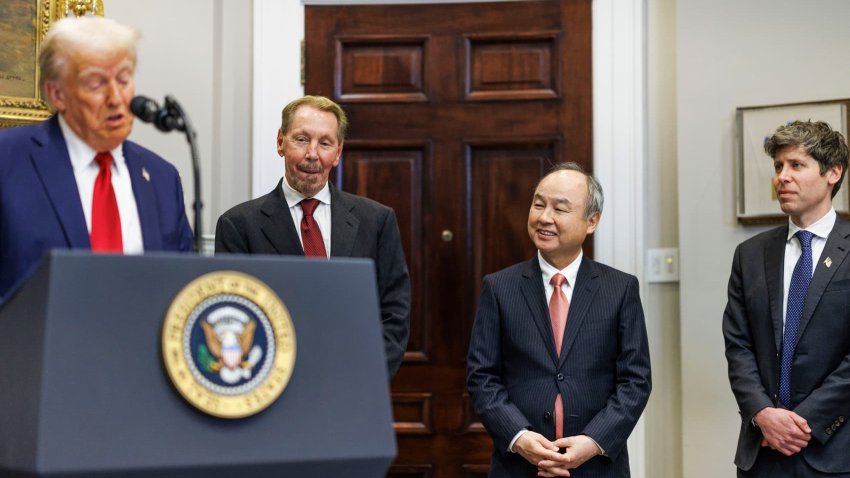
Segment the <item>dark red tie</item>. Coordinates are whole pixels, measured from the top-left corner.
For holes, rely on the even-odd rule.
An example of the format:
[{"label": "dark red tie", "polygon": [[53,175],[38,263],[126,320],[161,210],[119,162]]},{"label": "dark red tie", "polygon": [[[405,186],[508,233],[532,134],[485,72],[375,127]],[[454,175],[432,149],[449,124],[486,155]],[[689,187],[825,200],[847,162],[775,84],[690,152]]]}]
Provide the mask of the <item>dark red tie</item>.
[{"label": "dark red tie", "polygon": [[302,242],[305,256],[312,257],[320,257],[327,258],[324,242],[318,224],[312,216],[320,201],[312,198],[302,200],[300,203],[303,213],[301,224]]},{"label": "dark red tie", "polygon": [[109,152],[97,153],[95,159],[99,165],[99,172],[96,179],[93,194],[90,240],[92,251],[109,252],[123,252],[123,246],[120,215],[116,198],[111,179],[111,165],[113,158]]},{"label": "dark red tie", "polygon": [[[566,282],[566,277],[557,272],[550,281],[554,288],[549,304],[550,319],[554,337],[557,355],[560,356],[569,307],[568,299],[562,289],[562,285]],[[556,438],[563,438],[563,400],[560,392],[556,397],[554,410],[556,434]]]}]

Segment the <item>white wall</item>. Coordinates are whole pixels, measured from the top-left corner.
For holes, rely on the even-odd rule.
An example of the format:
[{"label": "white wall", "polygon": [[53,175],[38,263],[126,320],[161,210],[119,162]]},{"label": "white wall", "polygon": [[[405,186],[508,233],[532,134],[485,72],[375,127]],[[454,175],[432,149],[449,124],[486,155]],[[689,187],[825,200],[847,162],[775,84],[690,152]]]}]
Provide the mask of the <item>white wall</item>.
[{"label": "white wall", "polygon": [[[647,150],[645,189],[644,239],[646,248],[673,248],[679,246],[676,141],[676,0],[647,0],[647,78],[646,82]],[[653,390],[646,412],[647,459],[646,478],[683,478],[682,465],[681,378],[679,284],[675,282],[665,283],[642,282],[642,286],[652,364]]]},{"label": "white wall", "polygon": [[848,59],[850,2],[839,0],[804,2],[796,0],[678,0],[677,5],[677,113],[679,228],[681,255],[681,341],[682,353],[684,477],[735,477],[732,461],[740,422],[727,379],[721,325],[732,255],[736,245],[764,228],[738,226],[735,218],[733,160],[735,152],[735,107],[842,98],[850,97],[850,63]]},{"label": "white wall", "polygon": [[[105,15],[137,28],[143,34],[139,44],[135,93],[150,97],[161,103],[166,93],[175,97],[189,116],[196,130],[202,175],[203,233],[212,233],[218,216],[228,208],[248,198],[250,166],[251,96],[251,0],[151,0],[143,3],[114,0],[104,0]],[[185,135],[178,132],[162,134],[151,125],[137,121],[130,138],[155,151],[178,167],[185,191],[187,213],[191,223],[193,190],[191,158]]]}]

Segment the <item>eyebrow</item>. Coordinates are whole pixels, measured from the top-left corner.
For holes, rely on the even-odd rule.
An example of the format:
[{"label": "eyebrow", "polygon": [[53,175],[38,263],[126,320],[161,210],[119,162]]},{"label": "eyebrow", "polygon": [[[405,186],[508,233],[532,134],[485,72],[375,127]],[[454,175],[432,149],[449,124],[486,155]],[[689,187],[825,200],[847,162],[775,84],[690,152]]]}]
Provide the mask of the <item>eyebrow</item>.
[{"label": "eyebrow", "polygon": [[[564,204],[569,206],[573,206],[574,204],[566,198],[560,197],[555,197],[557,198],[553,198],[553,202],[557,204]],[[533,200],[537,201],[538,200],[544,201],[547,199],[546,198],[538,193],[535,193],[533,199]]]}]

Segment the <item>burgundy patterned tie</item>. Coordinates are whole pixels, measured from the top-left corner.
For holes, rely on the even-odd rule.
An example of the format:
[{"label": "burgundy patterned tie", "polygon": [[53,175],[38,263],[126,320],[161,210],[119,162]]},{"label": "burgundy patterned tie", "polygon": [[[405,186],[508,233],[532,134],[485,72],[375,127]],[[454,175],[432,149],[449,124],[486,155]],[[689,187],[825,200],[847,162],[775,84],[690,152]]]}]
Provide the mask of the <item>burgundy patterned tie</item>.
[{"label": "burgundy patterned tie", "polygon": [[320,201],[316,199],[310,198],[301,201],[300,203],[303,213],[301,224],[302,241],[304,252],[306,257],[320,257],[327,258],[324,242],[318,224],[314,218],[313,214]]},{"label": "burgundy patterned tie", "polygon": [[[555,341],[556,351],[557,355],[560,356],[569,307],[569,303],[562,289],[562,285],[566,282],[566,277],[557,272],[550,281],[554,288],[549,304],[549,311],[551,324]],[[556,438],[563,438],[563,400],[560,393],[556,396],[554,412],[555,420]]]},{"label": "burgundy patterned tie", "polygon": [[115,194],[111,180],[111,165],[113,158],[109,152],[97,153],[95,159],[99,165],[99,172],[95,182],[92,201],[90,243],[92,251],[109,252],[123,252],[123,246],[120,215]]}]

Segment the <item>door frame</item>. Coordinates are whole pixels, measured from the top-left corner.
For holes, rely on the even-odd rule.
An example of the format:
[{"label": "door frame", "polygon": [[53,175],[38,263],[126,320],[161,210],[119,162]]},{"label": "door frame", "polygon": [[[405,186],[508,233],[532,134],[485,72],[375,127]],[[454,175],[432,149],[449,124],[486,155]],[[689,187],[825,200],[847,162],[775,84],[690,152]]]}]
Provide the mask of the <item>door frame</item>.
[{"label": "door frame", "polygon": [[[592,0],[593,55],[593,166],[595,175],[607,191],[603,220],[594,236],[594,253],[597,260],[634,275],[644,284],[643,264],[645,207],[644,173],[647,164],[646,57],[646,0]],[[255,198],[272,190],[283,173],[282,159],[275,154],[273,143],[280,120],[280,110],[289,101],[304,94],[300,71],[301,43],[304,36],[304,4],[341,5],[387,3],[472,3],[455,0],[381,1],[377,0],[304,0],[297,2],[274,0],[253,0],[254,18],[253,47],[251,195]],[[642,416],[629,440],[632,473],[635,478],[644,478],[647,462],[646,427]]]}]

